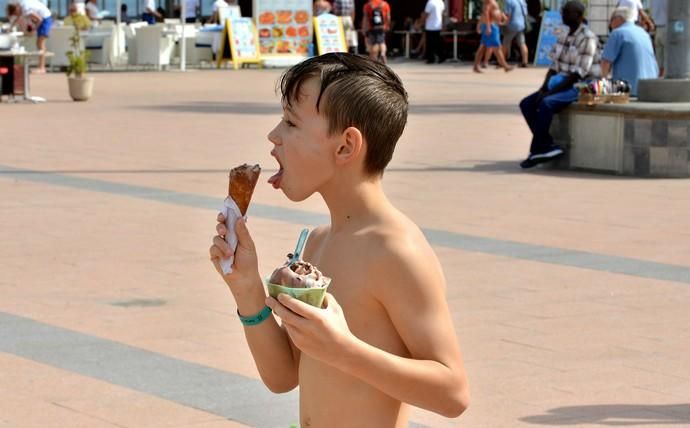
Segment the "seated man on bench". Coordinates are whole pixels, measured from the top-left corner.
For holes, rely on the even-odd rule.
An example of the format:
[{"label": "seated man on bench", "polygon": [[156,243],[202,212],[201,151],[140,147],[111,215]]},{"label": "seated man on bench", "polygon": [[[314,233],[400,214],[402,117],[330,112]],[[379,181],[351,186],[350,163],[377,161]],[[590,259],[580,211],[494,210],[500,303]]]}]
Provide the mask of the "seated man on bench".
[{"label": "seated man on bench", "polygon": [[555,145],[549,131],[554,115],[578,99],[578,91],[574,86],[578,81],[598,78],[600,74],[600,51],[597,36],[583,23],[585,7],[579,0],[569,0],[563,7],[561,12],[564,24],[569,27],[569,32],[560,35],[550,54],[553,62],[540,89],[521,101],[520,106],[523,115],[533,135],[529,156],[519,164],[524,169],[531,168],[541,163],[550,161],[564,154],[563,149]]}]

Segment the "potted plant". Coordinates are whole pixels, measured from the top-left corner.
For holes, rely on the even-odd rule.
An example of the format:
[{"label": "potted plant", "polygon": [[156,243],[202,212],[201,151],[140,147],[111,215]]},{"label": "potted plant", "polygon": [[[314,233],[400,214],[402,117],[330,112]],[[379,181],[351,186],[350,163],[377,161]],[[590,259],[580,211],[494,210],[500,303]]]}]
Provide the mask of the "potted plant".
[{"label": "potted plant", "polygon": [[88,69],[88,60],[91,53],[84,48],[81,39],[81,33],[76,25],[75,30],[73,35],[70,39],[71,51],[65,52],[68,59],[67,71],[69,91],[70,95],[74,101],[86,101],[91,97],[93,88],[93,78],[85,76]]}]

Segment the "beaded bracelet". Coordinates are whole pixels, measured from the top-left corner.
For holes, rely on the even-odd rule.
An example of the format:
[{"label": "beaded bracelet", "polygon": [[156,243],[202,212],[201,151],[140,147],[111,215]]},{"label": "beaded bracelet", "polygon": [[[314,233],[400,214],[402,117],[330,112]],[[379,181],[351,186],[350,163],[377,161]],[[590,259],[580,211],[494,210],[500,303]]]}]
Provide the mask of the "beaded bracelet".
[{"label": "beaded bracelet", "polygon": [[257,325],[261,323],[265,320],[268,319],[270,314],[271,314],[272,310],[269,306],[264,306],[264,308],[258,313],[252,316],[241,316],[238,308],[237,313],[239,317],[242,324],[246,326],[253,326]]}]

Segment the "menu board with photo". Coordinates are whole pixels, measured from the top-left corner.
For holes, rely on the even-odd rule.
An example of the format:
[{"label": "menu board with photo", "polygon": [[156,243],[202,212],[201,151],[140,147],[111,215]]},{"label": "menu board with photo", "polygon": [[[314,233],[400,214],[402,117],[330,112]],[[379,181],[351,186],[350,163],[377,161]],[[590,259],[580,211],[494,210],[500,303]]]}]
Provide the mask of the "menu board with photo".
[{"label": "menu board with photo", "polygon": [[543,16],[535,57],[534,64],[538,66],[549,66],[553,63],[549,56],[552,48],[556,43],[560,34],[569,31],[567,27],[563,25],[561,14],[556,11],[546,11]]},{"label": "menu board with photo", "polygon": [[293,55],[306,56],[309,51],[309,46],[312,41],[312,0],[254,0],[254,12],[259,38],[260,51],[261,55]]},{"label": "menu board with photo", "polygon": [[253,22],[251,18],[243,18],[239,18],[227,19],[224,24],[217,56],[217,66],[219,69],[222,63],[232,61],[234,69],[238,69],[241,64],[248,63],[254,63],[261,66],[261,59],[259,53],[258,36]]},{"label": "menu board with photo", "polygon": [[240,59],[257,58],[259,55],[257,51],[257,45],[255,37],[254,25],[251,18],[235,18],[231,20],[231,27],[232,47],[234,48],[233,55]]},{"label": "menu board with photo", "polygon": [[314,18],[314,26],[316,34],[318,49],[318,54],[322,54],[334,52],[347,52],[347,45],[341,18],[331,14],[323,14]]}]

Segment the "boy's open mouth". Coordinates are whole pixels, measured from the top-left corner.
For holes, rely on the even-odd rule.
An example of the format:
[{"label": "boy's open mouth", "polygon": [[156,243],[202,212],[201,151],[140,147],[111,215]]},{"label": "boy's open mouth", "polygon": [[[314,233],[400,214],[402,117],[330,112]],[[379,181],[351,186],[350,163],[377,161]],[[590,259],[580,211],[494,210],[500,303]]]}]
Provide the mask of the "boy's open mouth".
[{"label": "boy's open mouth", "polygon": [[276,189],[280,188],[280,184],[282,180],[282,176],[284,171],[283,167],[279,159],[272,153],[274,157],[275,157],[279,164],[279,171],[275,174],[269,178],[268,182]]}]

